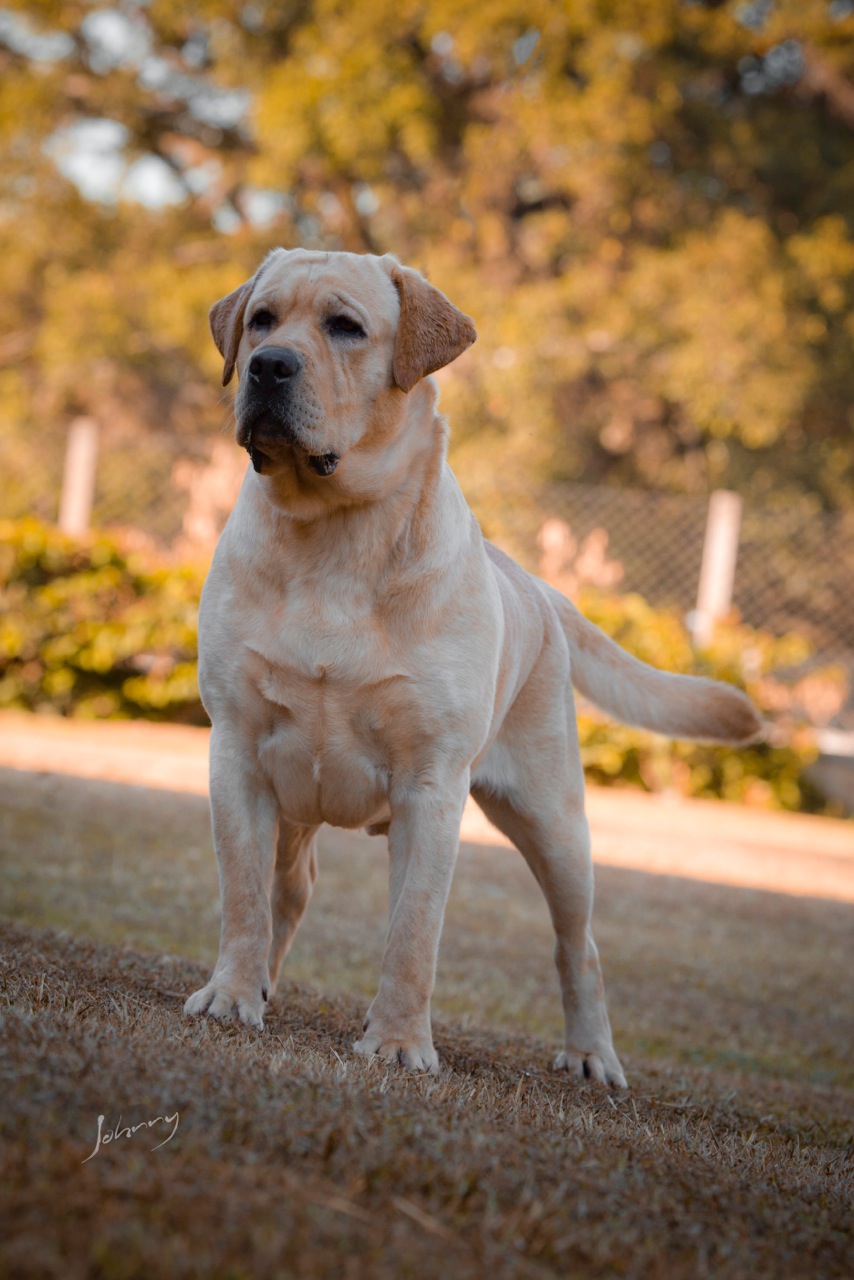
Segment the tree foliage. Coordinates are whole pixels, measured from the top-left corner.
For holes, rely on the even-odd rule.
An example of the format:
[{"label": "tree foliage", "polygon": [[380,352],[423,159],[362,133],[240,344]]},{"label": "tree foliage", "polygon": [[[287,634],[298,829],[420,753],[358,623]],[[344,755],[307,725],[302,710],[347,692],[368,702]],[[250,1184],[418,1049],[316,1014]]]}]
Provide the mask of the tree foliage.
[{"label": "tree foliage", "polygon": [[[511,541],[534,521],[540,487],[570,478],[699,492],[720,485],[788,503],[807,493],[831,510],[854,503],[854,4],[841,0],[381,0],[256,0],[238,8],[221,0],[124,2],[103,10],[69,0],[29,0],[5,10],[0,26],[0,239],[5,285],[0,301],[0,396],[13,480],[27,494],[38,481],[38,427],[83,412],[124,431],[215,432],[221,425],[217,359],[204,331],[207,306],[251,271],[261,253],[276,242],[387,252],[423,269],[476,319],[481,341],[442,379],[456,466],[487,530]],[[103,150],[85,173],[102,181],[97,199],[80,194],[81,139]],[[150,195],[153,172],[160,182],[161,204]]]}]

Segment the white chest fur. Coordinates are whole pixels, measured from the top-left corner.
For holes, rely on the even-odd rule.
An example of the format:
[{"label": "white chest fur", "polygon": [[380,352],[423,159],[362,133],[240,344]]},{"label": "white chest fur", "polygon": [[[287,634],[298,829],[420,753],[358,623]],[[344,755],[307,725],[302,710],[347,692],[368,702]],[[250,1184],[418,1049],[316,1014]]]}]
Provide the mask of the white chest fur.
[{"label": "white chest fur", "polygon": [[276,791],[283,814],[291,821],[305,823],[325,822],[346,827],[361,826],[387,818],[390,780],[395,756],[395,725],[400,721],[407,677],[390,655],[387,634],[380,626],[366,596],[355,591],[331,593],[319,599],[317,594],[290,589],[283,600],[264,610],[243,633],[249,683],[263,705],[262,728],[257,741],[258,760]]}]

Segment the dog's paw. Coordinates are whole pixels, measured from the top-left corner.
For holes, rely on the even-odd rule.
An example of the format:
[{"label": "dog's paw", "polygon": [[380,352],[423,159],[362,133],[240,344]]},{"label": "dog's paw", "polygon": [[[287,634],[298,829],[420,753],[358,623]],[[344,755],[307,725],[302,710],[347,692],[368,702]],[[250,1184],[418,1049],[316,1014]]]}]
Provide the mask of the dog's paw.
[{"label": "dog's paw", "polygon": [[259,1029],[263,1029],[263,1017],[267,994],[263,989],[239,988],[234,984],[227,984],[213,979],[210,983],[189,997],[184,1006],[184,1015],[191,1016],[206,1014],[219,1020],[229,1020],[236,1016],[245,1025]]},{"label": "dog's paw", "polygon": [[554,1064],[555,1069],[565,1071],[577,1079],[589,1079],[602,1085],[623,1088],[627,1088],[627,1081],[621,1065],[613,1049],[609,1048],[599,1052],[584,1053],[566,1049],[562,1050],[555,1059]]},{"label": "dog's paw", "polygon": [[378,1027],[371,1025],[366,1030],[361,1040],[356,1041],[353,1047],[355,1052],[367,1058],[376,1056],[388,1063],[398,1063],[410,1070],[437,1074],[439,1070],[439,1059],[429,1033],[419,1035],[397,1034],[386,1034]]}]

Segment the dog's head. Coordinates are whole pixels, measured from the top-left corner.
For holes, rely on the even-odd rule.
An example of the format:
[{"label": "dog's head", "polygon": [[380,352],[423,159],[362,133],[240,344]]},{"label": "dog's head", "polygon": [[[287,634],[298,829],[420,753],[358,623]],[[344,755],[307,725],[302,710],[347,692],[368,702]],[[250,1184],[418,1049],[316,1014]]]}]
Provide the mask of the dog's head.
[{"label": "dog's head", "polygon": [[473,323],[417,272],[401,266],[393,257],[278,249],[267,258],[254,277],[214,305],[210,314],[212,334],[224,361],[223,385],[228,384],[237,368],[240,383],[235,404],[237,441],[249,451],[256,472],[286,478],[289,488],[314,489],[339,470],[333,487],[352,485],[366,470],[367,455],[391,447],[405,424],[409,395],[424,377],[452,361],[476,339]]}]

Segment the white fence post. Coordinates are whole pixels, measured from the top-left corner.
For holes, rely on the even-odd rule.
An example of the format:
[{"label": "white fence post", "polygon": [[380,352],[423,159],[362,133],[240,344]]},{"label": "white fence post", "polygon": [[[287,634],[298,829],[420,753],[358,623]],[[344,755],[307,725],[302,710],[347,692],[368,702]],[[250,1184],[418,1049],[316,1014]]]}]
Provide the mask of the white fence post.
[{"label": "white fence post", "polygon": [[726,615],[731,605],[740,531],[742,508],[741,495],[731,491],[715,491],[710,495],[696,607],[691,619],[691,627],[694,643],[702,647],[710,642],[716,620]]},{"label": "white fence post", "polygon": [[78,417],[70,424],[66,448],[62,490],[59,513],[59,527],[65,534],[78,535],[85,532],[89,527],[94,495],[98,448],[98,425],[92,418]]}]

